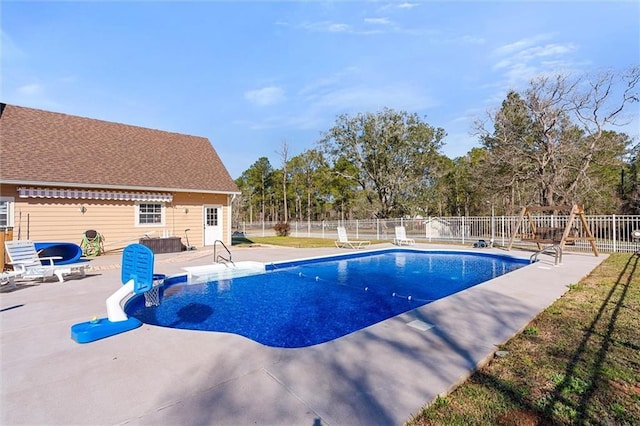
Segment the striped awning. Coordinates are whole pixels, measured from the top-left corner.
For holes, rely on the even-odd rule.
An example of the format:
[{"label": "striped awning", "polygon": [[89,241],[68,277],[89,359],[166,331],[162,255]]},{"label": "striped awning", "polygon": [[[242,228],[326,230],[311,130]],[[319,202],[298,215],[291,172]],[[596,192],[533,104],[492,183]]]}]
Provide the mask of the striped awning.
[{"label": "striped awning", "polygon": [[163,202],[172,202],[173,195],[169,193],[126,192],[122,191],[87,190],[83,189],[66,189],[22,187],[18,188],[19,198],[53,198],[70,199],[103,200],[132,201]]}]

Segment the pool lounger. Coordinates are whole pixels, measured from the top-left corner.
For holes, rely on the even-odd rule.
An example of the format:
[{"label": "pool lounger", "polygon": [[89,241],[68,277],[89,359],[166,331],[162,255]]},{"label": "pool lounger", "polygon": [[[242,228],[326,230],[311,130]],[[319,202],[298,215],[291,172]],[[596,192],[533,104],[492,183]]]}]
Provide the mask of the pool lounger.
[{"label": "pool lounger", "polygon": [[15,288],[16,286],[15,282],[15,278],[19,277],[20,273],[15,271],[3,271],[0,275],[0,285],[9,284],[10,284],[11,288]]},{"label": "pool lounger", "polygon": [[54,273],[58,278],[59,282],[64,282],[64,275],[78,274],[82,277],[86,276],[86,269],[90,269],[91,267],[87,261],[86,263],[64,264],[58,266],[56,265],[54,269]]}]

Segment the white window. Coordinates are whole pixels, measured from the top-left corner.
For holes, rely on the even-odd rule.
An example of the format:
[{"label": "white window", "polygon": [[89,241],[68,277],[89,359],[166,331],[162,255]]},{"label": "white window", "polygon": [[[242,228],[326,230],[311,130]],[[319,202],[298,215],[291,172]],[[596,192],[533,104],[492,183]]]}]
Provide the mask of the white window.
[{"label": "white window", "polygon": [[141,202],[136,204],[136,224],[140,226],[163,226],[164,224],[165,208],[163,203],[143,203]]},{"label": "white window", "polygon": [[14,197],[0,197],[0,228],[5,227],[14,227],[14,217],[13,213]]}]

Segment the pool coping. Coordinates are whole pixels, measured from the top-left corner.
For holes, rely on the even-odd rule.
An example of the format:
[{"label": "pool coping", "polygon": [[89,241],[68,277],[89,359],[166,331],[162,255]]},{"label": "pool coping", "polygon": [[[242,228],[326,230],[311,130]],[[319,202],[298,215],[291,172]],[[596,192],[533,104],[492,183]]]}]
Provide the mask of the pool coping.
[{"label": "pool coping", "polygon": [[[565,253],[563,265],[556,267],[548,257],[540,257],[541,261],[338,339],[308,348],[287,349],[266,347],[237,335],[170,329],[146,325],[127,333],[84,345],[77,344],[69,338],[69,326],[105,312],[104,302],[119,284],[118,269],[106,266],[81,279],[71,279],[63,284],[18,285],[18,290],[0,293],[2,375],[0,424],[249,424],[403,424],[425,404],[464,381],[474,369],[491,359],[501,343],[523,329],[534,317],[605,259],[607,255]],[[301,258],[301,253],[317,256],[353,252],[346,249],[253,248],[232,248],[234,260],[274,261]],[[156,271],[167,275],[180,273],[182,266],[207,264],[211,253],[204,250],[179,256],[156,256]],[[415,244],[415,248],[507,254],[517,256],[521,254],[501,250]],[[527,258],[532,252],[521,252]]]}]

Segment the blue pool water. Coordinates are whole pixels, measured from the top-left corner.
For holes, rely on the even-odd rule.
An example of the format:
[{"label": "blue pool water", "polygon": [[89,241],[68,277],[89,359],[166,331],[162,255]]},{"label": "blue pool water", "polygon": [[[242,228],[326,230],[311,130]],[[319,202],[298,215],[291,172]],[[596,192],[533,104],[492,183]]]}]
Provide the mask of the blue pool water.
[{"label": "blue pool water", "polygon": [[147,324],[176,328],[236,333],[268,346],[292,348],[310,346],[332,340],[504,274],[526,265],[528,261],[505,256],[462,252],[440,252],[405,249],[393,249],[342,256],[269,264],[267,273],[199,284],[189,284],[184,281],[165,285],[162,301],[158,307],[146,307],[142,296],[135,297],[126,306],[127,314]]}]

